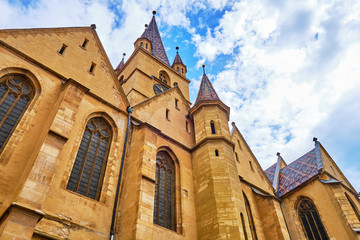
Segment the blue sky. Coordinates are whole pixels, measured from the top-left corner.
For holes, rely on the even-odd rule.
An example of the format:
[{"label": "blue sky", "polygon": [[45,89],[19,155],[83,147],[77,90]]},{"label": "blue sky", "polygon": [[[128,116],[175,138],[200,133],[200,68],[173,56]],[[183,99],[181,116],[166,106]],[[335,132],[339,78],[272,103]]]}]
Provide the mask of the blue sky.
[{"label": "blue sky", "polygon": [[149,23],[153,9],[157,11],[157,21],[170,62],[174,59],[176,46],[180,47],[180,54],[188,69],[187,77],[192,81],[190,86],[191,100],[195,100],[202,73],[201,66],[205,62],[207,73],[221,99],[231,108],[231,121],[235,121],[264,170],[276,161],[276,152],[280,152],[288,164],[313,148],[312,137],[316,136],[357,190],[360,191],[360,70],[359,66],[360,46],[360,2],[356,0],[338,1],[307,0],[301,1],[293,0],[281,1],[277,0],[237,1],[213,0],[208,1],[196,0],[134,0],[130,1],[104,0],[32,0],[14,1],[0,0],[0,28],[18,28],[88,26],[94,22],[97,26],[97,31],[111,61],[115,67],[125,51],[129,57],[133,50],[133,42],[140,36],[144,29],[144,24]]}]

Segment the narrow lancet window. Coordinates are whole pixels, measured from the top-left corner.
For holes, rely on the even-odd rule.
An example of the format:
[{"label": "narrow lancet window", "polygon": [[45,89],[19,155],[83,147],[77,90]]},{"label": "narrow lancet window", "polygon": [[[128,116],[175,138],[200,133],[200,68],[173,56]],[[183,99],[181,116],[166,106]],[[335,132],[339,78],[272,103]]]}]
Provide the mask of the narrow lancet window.
[{"label": "narrow lancet window", "polygon": [[63,44],[60,50],[59,49],[59,54],[63,55],[67,47],[67,45]]},{"label": "narrow lancet window", "polygon": [[249,224],[251,232],[252,238],[255,240],[257,240],[257,236],[255,226],[254,220],[252,214],[252,213],[248,199],[244,193],[243,193],[245,204],[245,206],[248,217]]},{"label": "narrow lancet window", "polygon": [[211,132],[212,134],[216,134],[215,128],[214,121],[211,121],[210,124],[211,128]]},{"label": "narrow lancet window", "polygon": [[80,46],[85,49],[87,44],[89,40],[85,38],[85,39],[82,45]]}]

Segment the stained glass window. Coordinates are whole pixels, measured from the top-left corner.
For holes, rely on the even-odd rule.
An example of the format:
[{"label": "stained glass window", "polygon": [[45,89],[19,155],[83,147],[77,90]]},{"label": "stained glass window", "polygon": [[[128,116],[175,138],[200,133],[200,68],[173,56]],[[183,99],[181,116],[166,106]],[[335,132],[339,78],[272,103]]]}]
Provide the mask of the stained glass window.
[{"label": "stained glass window", "polygon": [[20,120],[27,107],[32,99],[34,95],[34,91],[28,79],[21,75],[8,75],[0,78],[0,149],[2,150],[9,138],[11,134]]},{"label": "stained glass window", "polygon": [[316,208],[313,202],[307,199],[303,199],[300,203],[299,205],[299,209],[298,211],[301,222],[304,228],[305,232],[306,235],[309,240],[326,240],[329,238],[328,237],[325,230],[318,213]]},{"label": "stained glass window", "polygon": [[67,187],[70,190],[94,199],[99,200],[105,171],[108,154],[112,136],[111,129],[107,123],[103,118],[97,117],[90,120],[87,125],[74,163]]},{"label": "stained glass window", "polygon": [[155,186],[154,209],[154,216],[153,221],[154,223],[172,230],[176,231],[175,204],[175,168],[174,163],[168,153],[162,151],[158,153],[156,161],[156,181]]}]

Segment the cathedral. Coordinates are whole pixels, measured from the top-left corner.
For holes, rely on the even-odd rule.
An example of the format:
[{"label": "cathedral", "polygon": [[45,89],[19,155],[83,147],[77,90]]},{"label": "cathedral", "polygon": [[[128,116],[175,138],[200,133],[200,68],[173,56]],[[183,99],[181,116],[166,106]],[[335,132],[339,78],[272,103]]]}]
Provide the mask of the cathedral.
[{"label": "cathedral", "polygon": [[242,135],[236,123],[229,124],[230,109],[218,96],[203,67],[202,78],[196,101],[190,102],[187,68],[177,49],[173,63],[169,62],[158,28],[155,13],[144,31],[134,43],[134,50],[127,60],[123,58],[114,70],[93,25],[84,27],[0,30],[0,240],[92,239],[191,240],[231,239],[254,240],[321,240],[347,240],[360,239],[360,204],[359,195],[317,138],[313,139],[313,148],[295,160],[285,161],[280,153],[274,154],[274,164],[264,171]]}]

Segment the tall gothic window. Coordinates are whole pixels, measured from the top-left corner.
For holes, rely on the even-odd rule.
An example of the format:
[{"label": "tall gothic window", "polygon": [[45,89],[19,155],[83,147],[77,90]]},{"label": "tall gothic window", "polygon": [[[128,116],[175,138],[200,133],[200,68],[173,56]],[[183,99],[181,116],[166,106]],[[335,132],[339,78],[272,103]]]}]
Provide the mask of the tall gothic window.
[{"label": "tall gothic window", "polygon": [[252,213],[249,202],[245,194],[243,193],[245,204],[245,206],[248,217],[249,224],[251,232],[252,238],[255,240],[257,240],[257,236],[255,228],[255,224],[253,218]]},{"label": "tall gothic window", "polygon": [[174,163],[168,153],[162,151],[157,154],[156,165],[156,181],[155,186],[154,209],[154,216],[153,221],[154,223],[172,230],[176,231],[176,224],[175,189],[175,168]]},{"label": "tall gothic window", "polygon": [[242,213],[240,213],[242,224],[244,234],[245,238],[245,240],[248,240],[246,228],[244,218]]},{"label": "tall gothic window", "polygon": [[298,211],[299,217],[304,228],[306,235],[309,240],[327,240],[328,238],[324,227],[322,223],[316,208],[314,204],[311,200],[307,199],[304,199],[300,202]]},{"label": "tall gothic window", "polygon": [[89,120],[82,138],[69,180],[67,187],[70,190],[93,199],[99,200],[106,166],[112,135],[111,128],[103,118],[96,117]]},{"label": "tall gothic window", "polygon": [[2,150],[9,138],[12,132],[13,132],[34,95],[34,90],[27,78],[21,75],[8,75],[0,78],[0,150]]}]

